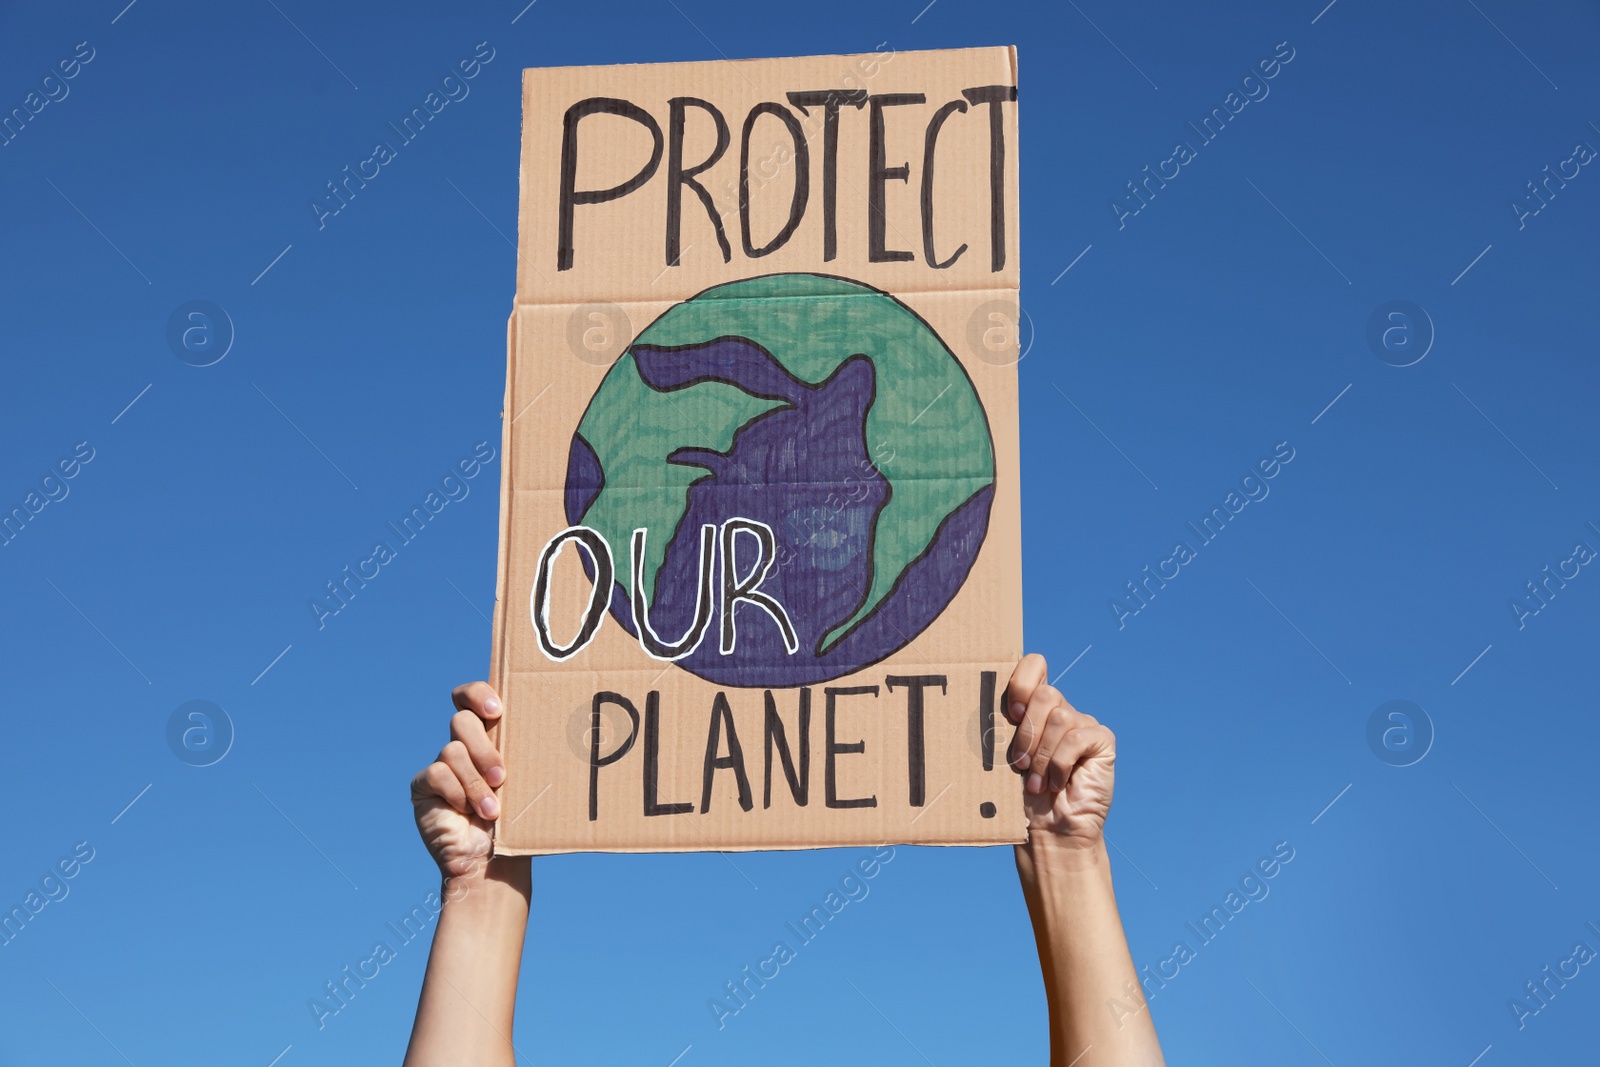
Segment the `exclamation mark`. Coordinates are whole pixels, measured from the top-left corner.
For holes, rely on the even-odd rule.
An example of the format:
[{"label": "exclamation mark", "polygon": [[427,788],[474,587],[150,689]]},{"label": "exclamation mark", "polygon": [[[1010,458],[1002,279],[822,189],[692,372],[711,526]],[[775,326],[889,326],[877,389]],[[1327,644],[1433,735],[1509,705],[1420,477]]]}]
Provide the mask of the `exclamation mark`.
[{"label": "exclamation mark", "polygon": [[[981,675],[981,692],[978,712],[982,763],[984,772],[992,771],[994,767],[995,717],[994,707],[997,672],[984,670]],[[985,800],[980,806],[980,815],[986,819],[995,817],[997,810],[995,804]]]}]

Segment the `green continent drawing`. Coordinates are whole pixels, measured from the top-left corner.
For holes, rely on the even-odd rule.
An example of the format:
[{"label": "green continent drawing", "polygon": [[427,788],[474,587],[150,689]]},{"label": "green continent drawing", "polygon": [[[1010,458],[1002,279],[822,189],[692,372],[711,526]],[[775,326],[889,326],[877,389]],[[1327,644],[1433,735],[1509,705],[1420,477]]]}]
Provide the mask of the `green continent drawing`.
[{"label": "green continent drawing", "polygon": [[729,655],[707,640],[677,663],[719,684],[770,686],[807,684],[847,674],[902,648],[944,610],[961,586],[983,541],[994,487],[994,454],[986,416],[962,366],[928,324],[888,294],[848,280],[812,274],[778,274],[721,285],[671,308],[637,336],[604,379],[578,425],[570,455],[565,500],[567,519],[599,531],[620,555],[611,613],[635,634],[626,546],[637,528],[648,530],[643,576],[654,631],[676,637],[692,627],[699,585],[700,529],[738,516],[772,529],[778,561],[760,587],[784,606],[800,641],[789,654],[772,614],[745,604],[738,616],[738,643]]}]

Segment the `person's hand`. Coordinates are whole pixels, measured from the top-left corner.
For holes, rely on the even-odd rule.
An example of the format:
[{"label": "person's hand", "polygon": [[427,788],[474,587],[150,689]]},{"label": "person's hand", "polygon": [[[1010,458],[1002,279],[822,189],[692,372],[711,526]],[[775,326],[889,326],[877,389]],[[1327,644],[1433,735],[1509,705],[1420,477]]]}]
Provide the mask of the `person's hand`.
[{"label": "person's hand", "polygon": [[1115,736],[1093,717],[1077,711],[1049,682],[1045,657],[1032,653],[1021,660],[1014,671],[1005,694],[1005,715],[1016,728],[1007,759],[1022,778],[1030,843],[1047,834],[1052,843],[1091,849],[1100,844],[1113,793],[1115,750]]},{"label": "person's hand", "polygon": [[491,870],[490,824],[500,815],[499,802],[493,791],[505,782],[506,770],[501,755],[487,737],[486,724],[499,720],[503,709],[496,692],[485,682],[479,681],[457,687],[451,695],[457,710],[450,722],[451,740],[440,752],[437,760],[418,773],[411,782],[411,795],[419,834],[447,881],[459,883],[484,880]]},{"label": "person's hand", "polygon": [[486,726],[502,719],[503,704],[488,683],[480,681],[457,687],[451,695],[457,711],[451,720],[451,739],[435,761],[413,777],[411,791],[418,832],[443,875],[442,902],[434,932],[406,1061],[407,1067],[470,1064],[514,1066],[516,1055],[511,1039],[518,973],[531,903],[531,866],[528,857],[492,857],[491,826],[501,813],[494,791],[508,776],[503,758],[487,736]]},{"label": "person's hand", "polygon": [[[1037,941],[1050,1017],[1051,1064],[1138,1065],[1157,1067],[1164,1062],[1140,980],[1129,953],[1116,902],[1104,828],[1113,794],[1115,739],[1110,730],[1076,709],[1049,683],[1046,659],[1033,653],[1020,660],[1007,686],[1005,713],[1016,729],[1007,758],[1021,778],[1029,836],[1014,852],[1019,879]],[[1106,991],[1130,998],[1131,1007],[1106,1011]]]}]

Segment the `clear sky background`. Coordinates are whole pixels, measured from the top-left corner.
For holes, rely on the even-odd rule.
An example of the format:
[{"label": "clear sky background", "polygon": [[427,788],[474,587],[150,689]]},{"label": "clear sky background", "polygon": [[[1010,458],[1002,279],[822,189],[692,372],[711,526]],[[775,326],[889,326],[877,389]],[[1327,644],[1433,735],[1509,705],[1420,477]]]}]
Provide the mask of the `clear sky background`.
[{"label": "clear sky background", "polygon": [[[1287,841],[1295,858],[1151,1000],[1172,1063],[1509,1065],[1581,1062],[1600,1039],[1600,965],[1583,966],[1521,1030],[1508,1002],[1600,933],[1600,868],[1594,847],[1600,566],[1573,563],[1578,542],[1600,550],[1594,325],[1600,174],[1573,146],[1600,148],[1599,12],[1578,2],[1019,3],[960,0],[760,6],[692,0],[349,4],[73,0],[0,13],[0,110],[10,111],[85,40],[94,56],[0,152],[5,254],[0,257],[0,505],[16,507],[85,440],[94,455],[0,554],[8,794],[0,906],[17,907],[80,841],[94,856],[0,953],[0,1063],[303,1065],[396,1062],[405,1044],[427,950],[416,940],[320,1029],[308,1004],[438,883],[412,828],[406,783],[445,739],[449,687],[486,673],[494,583],[498,462],[320,632],[306,602],[483,439],[499,445],[506,320],[513,290],[520,67],[1019,44],[1024,302],[1034,333],[1021,373],[1027,645],[1048,655],[1067,695],[1120,734],[1118,794],[1109,829],[1120,902],[1136,963],[1155,968],[1258,859]],[[740,1064],[1045,1062],[1044,997],[1009,849],[903,849],[817,939],[721,1031],[706,1004],[830,890],[861,852],[538,859],[516,1042],[524,1063]],[[495,59],[349,207],[319,231],[310,201],[483,41]],[[1283,41],[1293,61],[1139,213],[1120,219],[1110,204]],[[1110,605],[1282,441],[1294,459],[1135,616]],[[237,335],[220,363],[188,366],[167,343],[168,317],[190,299],[220,305]],[[167,721],[191,699],[225,708],[233,745],[212,767],[186,766],[168,745]],[[1369,719],[1391,700],[1409,701],[1426,754],[1401,731],[1369,744]],[[1521,220],[1511,205],[1546,168],[1577,175]],[[1367,338],[1372,316],[1399,299],[1416,306],[1386,347]],[[1520,617],[1510,605],[1546,567],[1573,575]]]}]

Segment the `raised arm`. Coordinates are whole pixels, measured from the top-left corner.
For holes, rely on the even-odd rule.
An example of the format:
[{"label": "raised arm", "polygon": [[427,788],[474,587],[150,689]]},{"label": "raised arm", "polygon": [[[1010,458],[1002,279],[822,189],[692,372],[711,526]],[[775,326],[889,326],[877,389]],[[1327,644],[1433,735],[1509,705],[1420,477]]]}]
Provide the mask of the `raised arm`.
[{"label": "raised arm", "polygon": [[1103,831],[1112,798],[1116,737],[1092,717],[1076,711],[1049,682],[1045,658],[1033,653],[1016,667],[1006,693],[1006,715],[1016,728],[1008,759],[1022,777],[1029,840],[1015,849],[1017,867],[1036,936],[1049,1008],[1051,1067],[1155,1067],[1165,1062],[1131,958],[1116,905]]},{"label": "raised arm", "polygon": [[489,825],[500,815],[493,789],[504,783],[506,772],[501,756],[488,739],[485,725],[501,717],[501,702],[487,683],[477,682],[457,688],[452,694],[457,711],[451,721],[452,738],[435,761],[414,777],[411,790],[418,831],[441,871],[443,907],[434,936],[405,1064],[409,1067],[456,1067],[461,1064],[515,1067],[512,1033],[515,992],[528,916],[531,888],[528,858],[490,857]]}]

